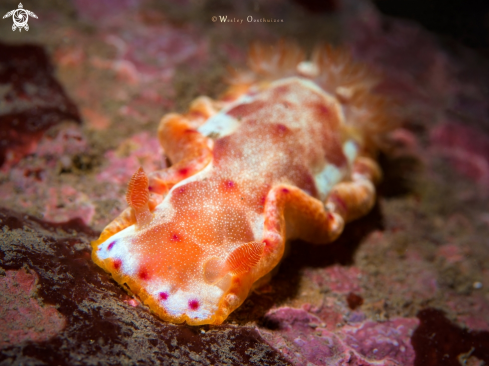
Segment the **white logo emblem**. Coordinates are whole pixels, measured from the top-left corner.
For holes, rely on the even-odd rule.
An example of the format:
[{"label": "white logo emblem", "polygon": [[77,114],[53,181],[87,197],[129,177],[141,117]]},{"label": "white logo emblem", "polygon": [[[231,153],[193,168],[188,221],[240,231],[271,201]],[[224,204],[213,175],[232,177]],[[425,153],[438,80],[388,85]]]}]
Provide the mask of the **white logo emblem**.
[{"label": "white logo emblem", "polygon": [[15,31],[18,27],[19,31],[21,31],[23,27],[27,32],[29,30],[28,21],[29,15],[35,18],[38,18],[34,13],[28,10],[23,9],[23,5],[19,2],[18,9],[13,10],[4,15],[3,18],[4,19],[11,16],[13,17],[13,23],[12,30]]}]

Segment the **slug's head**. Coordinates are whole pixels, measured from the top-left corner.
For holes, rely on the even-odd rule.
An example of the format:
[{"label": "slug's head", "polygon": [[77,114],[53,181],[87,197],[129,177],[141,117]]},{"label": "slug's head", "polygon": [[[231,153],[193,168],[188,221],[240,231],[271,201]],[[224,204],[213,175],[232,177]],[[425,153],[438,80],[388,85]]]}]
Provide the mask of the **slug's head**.
[{"label": "slug's head", "polygon": [[165,199],[151,212],[145,210],[144,195],[131,192],[131,187],[148,187],[139,182],[144,179],[136,177],[128,192],[127,199],[130,204],[137,204],[140,213],[136,212],[137,222],[94,246],[94,260],[107,271],[122,285],[126,285],[148,306],[163,319],[177,323],[186,322],[193,325],[204,324],[219,324],[245,300],[252,285],[259,276],[260,261],[264,252],[264,243],[255,240],[255,233],[250,224],[258,219],[250,216],[249,210],[239,207],[241,200],[239,192],[229,194],[229,186],[223,194],[215,194],[223,183],[211,180],[190,182],[172,189]]}]

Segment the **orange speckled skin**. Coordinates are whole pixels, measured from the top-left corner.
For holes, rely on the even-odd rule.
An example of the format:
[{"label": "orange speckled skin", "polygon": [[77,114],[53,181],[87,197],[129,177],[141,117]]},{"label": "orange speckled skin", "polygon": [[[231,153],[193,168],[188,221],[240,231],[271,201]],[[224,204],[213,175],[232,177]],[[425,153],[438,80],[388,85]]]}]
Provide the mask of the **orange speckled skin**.
[{"label": "orange speckled skin", "polygon": [[[375,200],[374,184],[381,174],[373,158],[379,140],[391,126],[385,101],[371,92],[377,82],[365,68],[352,62],[346,53],[323,47],[317,49],[310,62],[306,62],[300,48],[282,43],[272,49],[255,44],[250,53],[250,71],[235,75],[228,93],[216,102],[202,96],[195,101],[186,115],[169,114],[162,119],[158,133],[160,141],[174,165],[165,170],[149,174],[149,188],[142,184],[131,184],[127,196],[139,199],[103,230],[99,239],[93,243],[93,260],[112,275],[118,283],[125,284],[162,319],[177,323],[200,324],[219,324],[245,300],[253,286],[264,282],[283,256],[287,239],[298,238],[317,243],[331,242],[341,233],[345,222],[360,217],[370,210]],[[151,192],[149,201],[140,202],[140,197],[147,197],[147,189]],[[133,179],[146,180],[140,170]]]}]

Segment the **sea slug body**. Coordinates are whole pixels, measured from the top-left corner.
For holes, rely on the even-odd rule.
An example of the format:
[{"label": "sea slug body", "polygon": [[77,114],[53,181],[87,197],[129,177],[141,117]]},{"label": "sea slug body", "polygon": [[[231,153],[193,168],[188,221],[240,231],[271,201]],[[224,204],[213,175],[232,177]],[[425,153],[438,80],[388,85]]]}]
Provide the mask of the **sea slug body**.
[{"label": "sea slug body", "polygon": [[104,229],[99,239],[93,243],[93,260],[112,275],[121,285],[125,284],[162,319],[177,323],[200,324],[220,324],[244,301],[253,287],[264,283],[283,256],[287,239],[298,238],[319,244],[334,241],[343,230],[345,223],[366,214],[375,203],[375,184],[381,175],[374,157],[379,143],[392,126],[388,101],[373,91],[379,81],[368,68],[352,61],[346,52],[326,46],[318,47],[308,62],[299,47],[283,42],[272,48],[256,44],[250,49],[250,71],[232,74],[230,90],[217,102],[206,97],[196,98],[185,115],[167,114],[161,121],[157,136],[173,165],[164,170],[146,174],[141,168],[131,179],[126,197],[129,207]]}]

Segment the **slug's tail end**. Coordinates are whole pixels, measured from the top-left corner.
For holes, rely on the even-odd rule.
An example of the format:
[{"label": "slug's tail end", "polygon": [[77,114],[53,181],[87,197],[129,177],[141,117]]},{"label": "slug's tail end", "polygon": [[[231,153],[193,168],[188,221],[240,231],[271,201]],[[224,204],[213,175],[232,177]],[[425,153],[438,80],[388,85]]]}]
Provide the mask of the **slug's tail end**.
[{"label": "slug's tail end", "polygon": [[305,52],[295,43],[282,40],[273,45],[256,42],[250,46],[248,61],[249,71],[241,71],[231,70],[230,76],[228,80],[231,86],[227,93],[223,95],[223,100],[235,100],[248,91],[251,86],[265,86],[277,79],[296,76],[309,79],[336,98],[343,108],[345,122],[342,131],[346,139],[353,138],[369,154],[374,155],[378,149],[386,146],[386,134],[398,126],[399,119],[395,101],[379,91],[379,86],[383,80],[382,73],[360,62],[355,61],[349,51],[344,48],[336,48],[330,45],[316,46],[308,62]]}]

